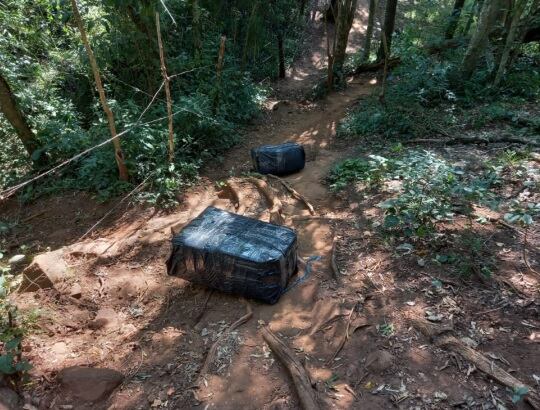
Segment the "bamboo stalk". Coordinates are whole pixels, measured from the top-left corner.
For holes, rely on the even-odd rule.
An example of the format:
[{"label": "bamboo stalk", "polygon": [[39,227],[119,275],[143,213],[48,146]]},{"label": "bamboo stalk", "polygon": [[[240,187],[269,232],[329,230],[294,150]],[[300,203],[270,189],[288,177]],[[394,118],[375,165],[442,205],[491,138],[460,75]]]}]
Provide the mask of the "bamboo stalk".
[{"label": "bamboo stalk", "polygon": [[123,181],[127,181],[129,177],[128,170],[124,161],[124,156],[121,148],[121,144],[117,134],[114,117],[113,113],[108,105],[99,70],[96,60],[88,39],[77,5],[76,0],[71,0],[73,15],[80,32],[82,41],[87,53],[93,73],[100,99],[102,107],[107,117],[110,131],[115,152],[115,156],[119,172],[119,179]]},{"label": "bamboo stalk", "polygon": [[161,70],[164,81],[164,85],[166,96],[168,119],[168,125],[169,137],[168,141],[169,149],[169,162],[174,162],[174,134],[173,123],[172,104],[172,100],[170,90],[170,79],[168,76],[165,63],[164,49],[161,37],[159,15],[156,11],[156,21],[157,37],[158,41]]}]

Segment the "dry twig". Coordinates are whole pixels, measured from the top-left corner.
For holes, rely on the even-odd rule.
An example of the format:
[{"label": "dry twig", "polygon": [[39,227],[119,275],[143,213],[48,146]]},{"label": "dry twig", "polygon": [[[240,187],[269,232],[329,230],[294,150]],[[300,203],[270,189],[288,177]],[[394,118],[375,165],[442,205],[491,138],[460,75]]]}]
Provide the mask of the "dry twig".
[{"label": "dry twig", "polygon": [[256,186],[259,191],[264,195],[269,204],[270,218],[270,222],[275,224],[282,225],[286,222],[285,221],[282,215],[282,206],[281,202],[273,192],[266,182],[264,180],[253,177],[248,177],[247,179]]},{"label": "dry twig", "polygon": [[262,334],[263,338],[269,346],[273,353],[277,356],[280,361],[287,369],[292,379],[297,391],[302,408],[306,410],[315,410],[320,409],[315,390],[313,388],[308,374],[304,367],[296,357],[289,347],[288,348],[284,342],[267,327],[262,328]]},{"label": "dry twig", "polygon": [[198,380],[195,386],[191,386],[198,389],[205,378],[209,368],[211,364],[214,360],[217,353],[218,347],[221,341],[227,337],[230,333],[248,321],[252,316],[253,314],[250,303],[246,301],[246,307],[247,313],[231,325],[228,329],[223,332],[220,336],[214,343],[210,349],[207,355],[204,363],[199,374]]},{"label": "dry twig", "polygon": [[309,211],[312,216],[316,214],[314,208],[305,197],[296,191],[289,183],[282,179],[277,176],[270,174],[266,175],[270,178],[274,179],[281,183],[290,194],[296,199],[303,203]]}]

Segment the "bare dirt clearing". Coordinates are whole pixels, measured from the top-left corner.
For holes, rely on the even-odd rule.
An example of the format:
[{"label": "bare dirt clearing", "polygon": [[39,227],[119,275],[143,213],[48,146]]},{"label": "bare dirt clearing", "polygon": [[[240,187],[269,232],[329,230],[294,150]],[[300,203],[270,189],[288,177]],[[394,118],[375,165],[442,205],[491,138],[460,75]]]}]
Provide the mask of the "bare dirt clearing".
[{"label": "bare dirt clearing", "polygon": [[[35,242],[35,252],[62,247],[69,273],[52,289],[14,295],[21,309],[39,311],[36,329],[24,343],[25,356],[33,363],[32,383],[24,394],[26,402],[38,408],[139,409],[154,408],[279,409],[300,408],[297,394],[287,372],[261,338],[261,328],[266,325],[290,347],[307,370],[322,408],[351,409],[443,409],[499,409],[511,406],[512,391],[486,376],[485,371],[450,349],[432,342],[410,318],[436,323],[475,350],[531,388],[538,388],[540,356],[539,281],[523,264],[521,231],[491,223],[474,225],[475,234],[482,237],[496,263],[494,278],[486,283],[449,275],[446,266],[430,261],[428,248],[402,254],[372,224],[382,215],[376,206],[386,194],[352,189],[335,196],[323,181],[334,163],[355,153],[346,141],[335,142],[336,125],[350,107],[374,89],[377,80],[371,76],[352,79],[346,89],[314,103],[287,101],[268,113],[222,161],[208,167],[205,178],[183,195],[181,205],[170,214],[135,208],[120,210],[86,240],[77,240],[109,209],[79,194],[49,199],[20,210],[13,203],[3,212],[7,219],[17,220],[11,247]],[[268,200],[244,174],[250,170],[249,148],[255,145],[294,141],[305,145],[309,158],[303,171],[284,179],[315,207],[315,216],[278,181],[268,179],[273,194],[280,200],[282,218],[299,233],[299,256],[310,261],[311,275],[289,291],[273,307],[249,300],[253,315],[245,324],[228,333],[229,326],[246,314],[246,306],[239,298],[200,288],[165,274],[171,229],[176,231],[210,205],[267,221],[272,217]],[[123,375],[122,384],[110,394],[97,394],[91,401],[83,394],[104,376],[78,377],[76,390],[58,373],[71,365],[115,369]],[[464,158],[461,146],[437,150],[442,155],[474,165],[475,155]],[[529,262],[538,270],[538,232],[529,232]],[[223,334],[206,374],[200,374],[210,348]],[[438,245],[442,251],[457,250],[464,244],[443,241]],[[459,220],[447,229],[459,233],[465,229],[465,221]],[[359,151],[366,154],[378,149],[366,142]],[[417,263],[424,255],[429,260],[423,267]],[[228,180],[236,195],[225,186]],[[106,383],[101,390],[111,391]]]}]

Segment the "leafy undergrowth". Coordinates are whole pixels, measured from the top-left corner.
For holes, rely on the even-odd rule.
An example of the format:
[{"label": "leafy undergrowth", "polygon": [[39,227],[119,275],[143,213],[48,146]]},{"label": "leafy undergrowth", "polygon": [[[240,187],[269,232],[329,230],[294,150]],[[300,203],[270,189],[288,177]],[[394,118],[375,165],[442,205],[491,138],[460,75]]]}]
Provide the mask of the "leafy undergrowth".
[{"label": "leafy undergrowth", "polygon": [[[331,170],[328,179],[331,189],[338,191],[348,188],[360,193],[372,195],[378,192],[387,198],[377,204],[383,219],[373,218],[372,225],[380,228],[384,237],[396,246],[397,251],[409,253],[417,246],[438,250],[449,243],[450,234],[458,217],[465,217],[466,223],[458,237],[450,240],[453,244],[459,244],[456,251],[433,254],[433,261],[440,264],[453,264],[457,272],[466,275],[475,273],[489,276],[493,268],[493,262],[485,251],[484,242],[475,232],[477,224],[485,224],[492,221],[475,211],[480,208],[488,209],[497,214],[502,214],[504,222],[529,229],[540,214],[540,203],[536,203],[540,172],[529,160],[530,152],[507,150],[492,158],[486,158],[482,163],[453,159],[443,153],[427,150],[405,149],[399,144],[383,155],[372,155],[349,159],[339,163]],[[511,195],[505,194],[510,189]],[[421,258],[419,264],[425,263]]]}]

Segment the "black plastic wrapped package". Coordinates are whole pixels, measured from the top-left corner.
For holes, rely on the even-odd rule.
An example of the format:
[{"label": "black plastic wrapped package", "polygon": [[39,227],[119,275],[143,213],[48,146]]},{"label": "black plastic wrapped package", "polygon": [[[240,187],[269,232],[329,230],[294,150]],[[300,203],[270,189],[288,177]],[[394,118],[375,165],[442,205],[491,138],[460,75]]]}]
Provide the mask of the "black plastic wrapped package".
[{"label": "black plastic wrapped package", "polygon": [[303,147],[296,143],[288,142],[280,145],[266,145],[251,149],[251,154],[253,165],[257,172],[264,174],[285,175],[300,171],[305,167],[305,152]]},{"label": "black plastic wrapped package", "polygon": [[231,213],[209,206],[198,217],[193,220],[177,235],[172,238],[172,252],[167,262],[167,274],[178,276],[193,283],[205,286],[222,291],[260,300],[272,304],[276,303],[286,287],[289,279],[296,269],[297,259],[297,237],[294,231],[286,227],[279,226]]}]

